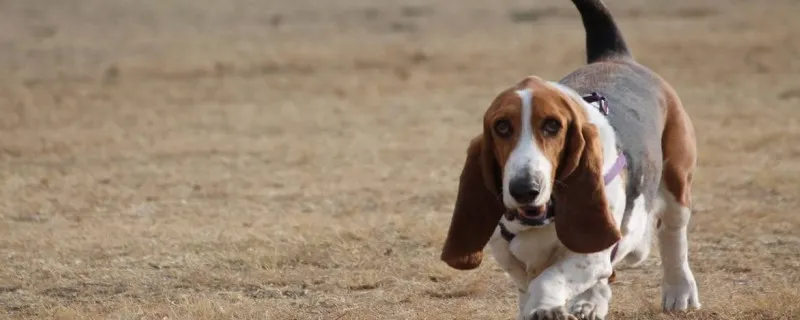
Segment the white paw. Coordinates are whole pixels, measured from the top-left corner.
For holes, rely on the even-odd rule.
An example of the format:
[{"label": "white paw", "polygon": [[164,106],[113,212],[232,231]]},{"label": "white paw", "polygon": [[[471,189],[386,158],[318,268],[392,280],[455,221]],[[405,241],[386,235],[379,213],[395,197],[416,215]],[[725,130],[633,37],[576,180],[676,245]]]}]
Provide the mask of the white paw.
[{"label": "white paw", "polygon": [[684,283],[674,284],[664,283],[662,286],[662,308],[664,312],[683,311],[694,309],[699,309],[701,306],[699,299],[696,282],[691,274],[689,274]]},{"label": "white paw", "polygon": [[568,313],[565,308],[563,306],[547,309],[536,309],[525,319],[530,320],[577,320],[578,318]]},{"label": "white paw", "polygon": [[578,319],[583,320],[601,320],[604,319],[597,314],[597,308],[595,304],[587,301],[579,301],[571,306],[570,313]]}]

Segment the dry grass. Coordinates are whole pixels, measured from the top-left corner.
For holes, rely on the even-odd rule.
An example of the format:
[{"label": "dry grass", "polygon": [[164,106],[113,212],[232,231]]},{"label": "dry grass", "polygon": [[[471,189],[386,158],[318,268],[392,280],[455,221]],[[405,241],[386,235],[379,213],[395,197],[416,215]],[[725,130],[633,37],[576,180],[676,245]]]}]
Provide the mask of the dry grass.
[{"label": "dry grass", "polygon": [[[365,0],[322,1],[96,0],[0,1],[0,182],[0,314],[9,319],[512,319],[516,298],[509,282],[491,259],[475,272],[456,272],[438,261],[467,140],[479,131],[481,113],[497,91],[531,72],[554,80],[582,63],[584,34],[568,0],[414,1],[379,4]],[[800,39],[797,1],[669,1],[608,0],[639,59],[669,79],[680,92],[697,126],[701,157],[696,187],[691,253],[705,309],[687,316],[669,316],[658,313],[660,271],[656,255],[641,268],[619,271],[612,309],[612,319],[800,319],[800,255],[798,181],[800,174]]]}]

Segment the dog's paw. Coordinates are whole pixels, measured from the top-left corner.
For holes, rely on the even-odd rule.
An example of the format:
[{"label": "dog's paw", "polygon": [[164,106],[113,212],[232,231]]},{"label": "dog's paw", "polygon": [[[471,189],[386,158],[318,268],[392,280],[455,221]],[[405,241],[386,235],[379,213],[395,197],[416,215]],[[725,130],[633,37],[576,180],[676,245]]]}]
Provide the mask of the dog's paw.
[{"label": "dog's paw", "polygon": [[548,309],[537,309],[532,312],[525,320],[578,320],[578,318],[568,313],[566,309],[562,306],[563,307],[556,307]]},{"label": "dog's paw", "polygon": [[665,274],[665,278],[662,284],[662,310],[666,312],[687,311],[693,309],[700,309],[701,305],[699,299],[697,284],[691,271],[687,267],[677,272],[670,274]]},{"label": "dog's paw", "polygon": [[690,278],[688,282],[677,285],[663,284],[662,289],[662,308],[664,312],[674,312],[687,311],[693,309],[700,309],[701,305],[698,296],[698,292],[696,283],[693,278]]},{"label": "dog's paw", "polygon": [[605,319],[597,315],[597,308],[595,304],[587,301],[579,301],[571,306],[570,313],[576,318],[582,320],[602,320]]}]

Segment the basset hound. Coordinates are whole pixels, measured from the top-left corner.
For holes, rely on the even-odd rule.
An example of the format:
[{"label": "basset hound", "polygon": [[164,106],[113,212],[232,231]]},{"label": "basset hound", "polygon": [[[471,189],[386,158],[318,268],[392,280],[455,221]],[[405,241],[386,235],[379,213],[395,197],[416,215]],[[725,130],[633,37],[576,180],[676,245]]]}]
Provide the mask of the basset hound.
[{"label": "basset hound", "polygon": [[532,75],[495,96],[483,118],[483,132],[470,142],[458,189],[454,211],[441,256],[449,266],[464,271],[481,265],[483,248],[488,244],[495,259],[513,280],[519,291],[519,319],[604,319],[608,313],[611,290],[608,284],[617,264],[622,261],[635,265],[648,258],[654,231],[658,237],[662,268],[662,307],[665,312],[700,308],[697,285],[688,261],[687,227],[691,214],[691,186],[696,163],[696,141],[693,126],[675,90],[657,74],[635,61],[610,12],[600,0],[572,0],[581,15],[586,35],[587,64],[554,83]]}]

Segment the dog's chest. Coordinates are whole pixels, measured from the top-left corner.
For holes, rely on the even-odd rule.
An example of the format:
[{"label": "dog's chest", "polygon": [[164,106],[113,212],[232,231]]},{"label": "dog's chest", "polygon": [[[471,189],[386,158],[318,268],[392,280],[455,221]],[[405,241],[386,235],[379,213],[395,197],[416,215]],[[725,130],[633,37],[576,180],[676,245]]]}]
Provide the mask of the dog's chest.
[{"label": "dog's chest", "polygon": [[511,254],[524,265],[526,271],[530,276],[535,276],[554,262],[558,255],[561,247],[554,229],[553,225],[542,228],[531,229],[527,231],[518,233],[516,237],[508,244],[508,249]]}]

